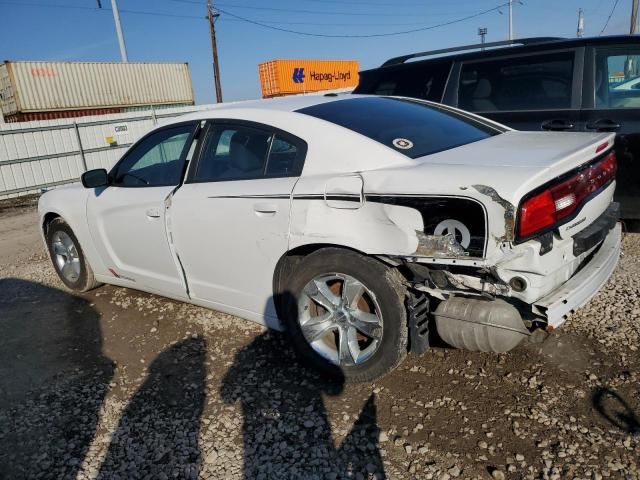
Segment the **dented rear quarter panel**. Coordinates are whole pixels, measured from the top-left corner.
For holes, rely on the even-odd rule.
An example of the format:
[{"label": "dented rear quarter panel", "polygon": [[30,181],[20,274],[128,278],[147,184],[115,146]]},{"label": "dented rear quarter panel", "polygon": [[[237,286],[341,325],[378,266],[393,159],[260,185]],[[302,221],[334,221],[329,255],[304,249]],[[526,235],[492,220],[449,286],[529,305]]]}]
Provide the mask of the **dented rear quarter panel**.
[{"label": "dented rear quarter panel", "polygon": [[[476,252],[468,258],[483,258],[486,264],[492,265],[523,254],[526,248],[512,245],[518,206],[522,198],[534,189],[595,158],[595,146],[603,142],[614,143],[612,134],[562,134],[509,131],[491,138],[414,160],[395,164],[362,170],[356,173],[362,177],[362,193],[354,208],[333,208],[325,199],[326,185],[341,174],[316,174],[315,158],[310,161],[294,190],[290,236],[291,248],[307,244],[320,243],[343,245],[370,254],[408,256],[416,255],[419,231],[431,236],[436,233],[425,230],[431,208],[435,217],[440,214],[437,207],[426,207],[421,213],[412,207],[381,202],[380,197],[439,199],[461,199],[469,202],[469,206],[481,205],[484,225],[485,246],[481,254]],[[561,238],[576,234],[599,216],[612,200],[608,191],[583,207],[581,214],[587,220],[564,228]],[[316,194],[316,200],[302,199],[305,195]],[[394,160],[398,154],[386,148]],[[463,256],[458,263],[466,261]]]}]

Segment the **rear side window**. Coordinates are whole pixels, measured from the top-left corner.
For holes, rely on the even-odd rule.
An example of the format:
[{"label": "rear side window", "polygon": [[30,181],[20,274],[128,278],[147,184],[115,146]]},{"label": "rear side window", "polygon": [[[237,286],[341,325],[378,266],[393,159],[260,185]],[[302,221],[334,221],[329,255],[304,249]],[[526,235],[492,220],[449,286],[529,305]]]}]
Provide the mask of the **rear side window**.
[{"label": "rear side window", "polygon": [[463,64],[459,86],[458,107],[471,111],[480,112],[561,109],[569,109],[571,105],[574,59],[574,52],[529,56]]},{"label": "rear side window", "polygon": [[405,96],[438,102],[442,100],[446,82],[451,68],[451,62],[435,63],[406,65],[396,68],[375,70],[362,74],[362,79],[359,86],[354,93],[394,96]]},{"label": "rear side window", "polygon": [[362,97],[319,104],[299,110],[298,112],[322,119],[354,131],[381,143],[411,158],[416,158],[481,140],[502,132],[500,130],[443,107],[430,105],[418,101],[389,97]]},{"label": "rear side window", "polygon": [[270,132],[243,126],[220,126],[215,127],[207,136],[197,168],[195,179],[199,181],[231,180],[250,179],[262,177],[271,142],[272,136]]},{"label": "rear side window", "polygon": [[270,177],[287,177],[300,175],[306,153],[306,144],[301,140],[285,132],[271,130],[267,127],[225,123],[212,125],[208,131],[203,144],[192,181],[199,182],[246,180]]}]

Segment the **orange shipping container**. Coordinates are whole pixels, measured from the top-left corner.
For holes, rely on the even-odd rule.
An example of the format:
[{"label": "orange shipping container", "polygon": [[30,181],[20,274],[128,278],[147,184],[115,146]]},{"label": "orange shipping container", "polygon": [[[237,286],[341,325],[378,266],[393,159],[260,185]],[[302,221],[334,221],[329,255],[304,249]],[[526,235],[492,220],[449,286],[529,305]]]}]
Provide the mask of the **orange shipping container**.
[{"label": "orange shipping container", "polygon": [[274,60],[259,64],[259,74],[263,98],[328,90],[355,87],[358,83],[359,66],[357,61],[292,60]]}]

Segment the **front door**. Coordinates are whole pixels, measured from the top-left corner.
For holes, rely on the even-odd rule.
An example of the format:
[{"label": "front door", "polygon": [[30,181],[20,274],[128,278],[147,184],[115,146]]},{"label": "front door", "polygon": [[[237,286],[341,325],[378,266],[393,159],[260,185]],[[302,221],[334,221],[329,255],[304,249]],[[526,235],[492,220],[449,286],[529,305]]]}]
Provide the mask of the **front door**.
[{"label": "front door", "polygon": [[586,79],[585,84],[593,85],[589,97],[585,99],[585,107],[582,113],[582,129],[589,132],[600,131],[617,133],[616,142],[616,151],[618,163],[618,172],[615,198],[621,203],[621,218],[640,219],[640,64],[640,47],[632,45],[627,46],[595,48],[592,59],[595,63],[595,68],[589,69],[594,78]]},{"label": "front door", "polygon": [[172,219],[175,247],[188,280],[190,297],[208,304],[215,308],[258,321],[277,322],[273,298],[273,276],[278,260],[287,251],[291,195],[301,169],[306,149],[304,142],[288,134],[260,125],[243,123],[218,123],[209,125],[197,163],[192,166],[187,181],[176,193],[172,201]]},{"label": "front door", "polygon": [[110,173],[110,185],[105,188],[97,189],[88,196],[87,215],[90,230],[103,261],[113,276],[121,280],[120,284],[131,284],[132,287],[179,297],[187,297],[182,275],[169,243],[167,232],[167,204],[174,189],[180,183],[195,124],[188,123],[155,131],[133,146]]}]

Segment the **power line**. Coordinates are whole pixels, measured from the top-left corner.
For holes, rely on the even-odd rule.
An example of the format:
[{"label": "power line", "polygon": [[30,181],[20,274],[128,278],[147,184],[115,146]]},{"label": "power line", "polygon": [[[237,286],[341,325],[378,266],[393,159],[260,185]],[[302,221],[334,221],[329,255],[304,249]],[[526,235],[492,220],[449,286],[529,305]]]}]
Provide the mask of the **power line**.
[{"label": "power line", "polygon": [[[305,1],[320,3],[326,3],[339,4],[345,6],[352,5],[369,6],[373,7],[388,6],[397,8],[400,7],[423,7],[427,6],[423,3],[396,3],[382,2],[360,1],[355,1],[345,2],[338,0],[307,0]],[[473,4],[477,5],[477,0],[468,0],[467,4]],[[459,0],[455,3],[461,3]]]},{"label": "power line", "polygon": [[[232,13],[224,10],[216,6],[215,8],[222,13],[251,24],[278,31],[306,36],[330,38],[365,38],[395,36],[429,30],[458,23],[484,15],[500,9],[508,5],[508,2],[492,8],[484,10],[468,16],[430,26],[396,32],[357,35],[342,35],[322,34],[298,31],[274,26],[252,20]],[[172,0],[175,1],[181,1],[189,3],[195,3],[184,0]]]},{"label": "power line", "polygon": [[[395,8],[396,9],[400,8],[421,7],[428,7],[431,9],[433,6],[441,4],[436,1],[436,4],[428,5],[423,2],[406,2],[408,3],[392,2],[352,1],[346,2],[339,0],[305,0],[303,1],[325,4],[333,4],[347,7],[352,6],[384,7],[386,6]],[[456,0],[455,4],[464,4],[477,6],[479,0]],[[239,5],[233,4],[234,7],[256,8],[249,5]],[[227,4],[226,6],[231,6],[231,4]]]},{"label": "power line", "polygon": [[[377,22],[355,23],[317,22],[293,21],[282,21],[262,20],[250,19],[259,23],[278,25],[296,25],[319,26],[325,27],[330,26],[355,27],[390,26],[410,26],[423,25],[425,22]],[[101,7],[103,8],[81,6],[64,4],[51,4],[28,2],[18,2],[7,0],[1,0],[0,5],[10,5],[41,8],[78,9],[99,12],[111,12],[111,8]],[[160,17],[206,20],[206,16],[191,15],[159,12],[127,9],[119,8],[120,13],[135,15],[155,16]],[[244,23],[246,21],[236,18],[219,18],[218,21],[227,22],[240,22]]]},{"label": "power line", "polygon": [[[465,21],[474,18],[499,10],[509,4],[505,3],[464,17],[441,23],[397,32],[366,34],[361,35],[321,34],[294,30],[278,27],[273,25],[297,25],[362,27],[373,26],[398,26],[423,25],[417,22],[411,23],[332,23],[271,21],[250,19],[215,7],[218,11],[233,18],[223,18],[219,20],[243,22],[282,32],[308,36],[331,38],[366,38],[392,36],[407,34],[434,29]],[[13,5],[27,7],[71,9],[89,10],[99,12],[111,12],[110,8],[102,8],[63,4],[47,4],[43,3],[2,0],[0,5]],[[203,16],[176,14],[157,12],[126,9],[120,9],[120,13],[175,18],[196,19],[201,20],[207,18]],[[175,2],[196,4],[201,5],[201,3],[193,0],[170,0]],[[301,12],[296,10],[277,9],[282,11]],[[270,9],[265,6],[261,9]],[[337,15],[341,13],[331,13]]]},{"label": "power line", "polygon": [[[327,26],[360,27],[385,26],[410,26],[423,25],[425,22],[377,22],[355,23],[317,22],[293,21],[283,21],[261,20],[251,19],[254,21],[260,23],[278,25],[288,25]],[[10,5],[41,8],[42,7],[51,8],[88,10],[98,12],[111,12],[110,8],[101,7],[103,8],[81,6],[64,4],[50,4],[27,2],[18,2],[7,0],[1,0],[0,5]],[[119,8],[120,13],[173,18],[194,19],[200,20],[208,18],[206,16],[190,15],[148,11],[127,9]],[[219,18],[218,21],[227,22],[245,22],[245,20],[234,18]]]},{"label": "power line", "polygon": [[[370,23],[346,23],[324,22],[309,22],[287,21],[253,20],[260,23],[279,25],[296,25],[319,26],[333,26],[356,27],[387,26],[407,26],[424,25],[424,22],[415,22],[393,23],[386,22]],[[236,18],[223,18],[219,18],[219,21],[226,22],[244,22],[244,20],[240,20]]]},{"label": "power line", "polygon": [[31,7],[46,8],[60,8],[73,9],[88,10],[105,12],[109,12],[112,10],[108,8],[102,8],[72,5],[51,4],[24,2],[2,1],[0,4],[5,5],[10,5]]},{"label": "power line", "polygon": [[620,0],[615,0],[614,4],[610,13],[607,19],[605,24],[600,32],[599,36],[600,34],[601,36],[607,27],[614,13],[616,8],[619,1]]},{"label": "power line", "polygon": [[[6,1],[0,1],[0,5],[11,5],[27,7],[70,9],[88,10],[98,12],[113,12],[110,8],[89,7],[64,4],[48,4],[42,3],[22,2]],[[197,19],[205,19],[205,16],[186,15],[165,13],[159,12],[124,9],[120,8],[119,11],[123,13],[138,15],[143,15],[178,18]]]},{"label": "power line", "polygon": [[[431,17],[434,15],[426,13],[425,14],[397,13],[366,13],[362,12],[328,11],[317,10],[295,9],[271,7],[240,5],[227,3],[222,3],[216,2],[214,8],[221,11],[218,7],[222,6],[226,8],[241,9],[269,11],[290,13],[294,13],[318,15],[360,16],[393,17],[409,17],[414,18],[417,16]],[[174,2],[201,5],[203,4],[196,0],[169,0]],[[451,12],[444,15],[462,14],[467,12]]]}]

